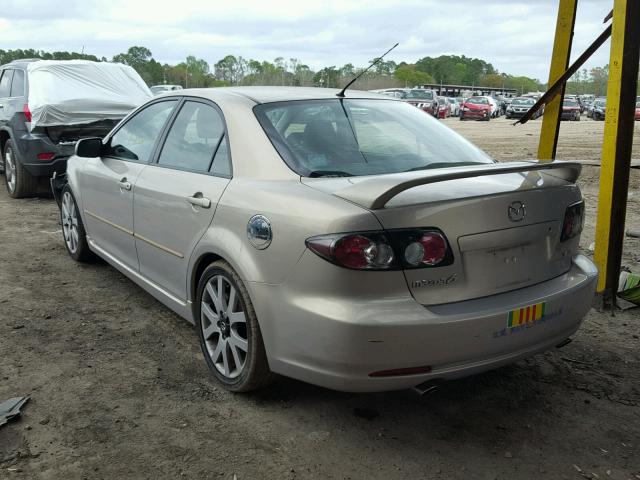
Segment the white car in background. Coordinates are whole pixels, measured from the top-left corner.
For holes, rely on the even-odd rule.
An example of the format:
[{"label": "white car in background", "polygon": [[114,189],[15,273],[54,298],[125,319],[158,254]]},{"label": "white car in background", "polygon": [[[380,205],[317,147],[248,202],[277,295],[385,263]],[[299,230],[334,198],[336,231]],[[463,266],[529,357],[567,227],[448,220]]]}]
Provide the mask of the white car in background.
[{"label": "white car in background", "polygon": [[496,118],[501,115],[500,114],[500,107],[496,99],[490,96],[486,96],[491,106],[491,116],[492,118]]},{"label": "white car in background", "polygon": [[455,117],[459,116],[461,107],[460,104],[456,98],[448,98],[449,102],[450,102],[451,112],[451,116],[455,116]]}]

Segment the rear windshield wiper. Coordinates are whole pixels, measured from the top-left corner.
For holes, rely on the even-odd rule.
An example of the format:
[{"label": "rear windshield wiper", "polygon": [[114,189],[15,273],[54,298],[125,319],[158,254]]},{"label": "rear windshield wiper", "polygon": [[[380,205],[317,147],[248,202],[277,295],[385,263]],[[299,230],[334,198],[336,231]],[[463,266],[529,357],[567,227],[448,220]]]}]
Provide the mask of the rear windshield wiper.
[{"label": "rear windshield wiper", "polygon": [[480,165],[482,162],[437,162],[405,170],[407,172],[423,170],[439,168],[450,167],[464,166],[473,165]]},{"label": "rear windshield wiper", "polygon": [[326,177],[350,177],[354,175],[347,172],[342,171],[328,170],[317,170],[309,173],[307,176],[311,178]]}]

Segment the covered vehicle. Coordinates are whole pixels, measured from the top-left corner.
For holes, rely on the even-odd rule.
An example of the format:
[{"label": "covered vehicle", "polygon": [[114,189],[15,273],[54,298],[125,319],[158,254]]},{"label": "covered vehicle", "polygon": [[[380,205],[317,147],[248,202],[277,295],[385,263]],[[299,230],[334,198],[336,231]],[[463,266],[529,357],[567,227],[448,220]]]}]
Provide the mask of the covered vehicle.
[{"label": "covered vehicle", "polygon": [[0,169],[5,171],[5,182],[9,195],[15,198],[31,195],[37,191],[40,177],[51,177],[54,172],[64,172],[67,158],[74,152],[74,145],[79,138],[85,137],[104,136],[127,114],[152,96],[147,86],[134,69],[126,65],[78,60],[64,61],[23,60],[14,62],[0,67]]},{"label": "covered vehicle", "polygon": [[275,373],[343,391],[376,391],[418,387],[494,368],[566,343],[590,308],[598,274],[592,262],[578,252],[585,206],[577,183],[580,163],[497,162],[437,120],[400,101],[367,92],[309,88],[241,87],[189,90],[154,98],[129,116],[104,139],[82,139],[68,165],[67,176],[53,185],[61,206],[63,239],[70,256],[79,262],[97,254],[196,326],[204,358],[216,379],[228,390],[248,391],[269,383]]},{"label": "covered vehicle", "polygon": [[481,96],[475,96],[467,99],[462,105],[459,116],[460,120],[472,119],[489,121],[493,114],[493,106],[487,97]]},{"label": "covered vehicle", "polygon": [[[509,119],[516,118],[520,118],[524,116],[531,108],[535,103],[535,99],[528,97],[518,97],[511,100],[510,104],[506,107],[506,118]],[[536,119],[540,114],[542,113],[536,113]]]},{"label": "covered vehicle", "polygon": [[562,105],[561,120],[580,121],[581,115],[581,108],[577,100],[569,98],[564,98]]},{"label": "covered vehicle", "polygon": [[419,89],[408,89],[404,91],[401,97],[403,101],[412,105],[437,118],[439,111],[437,96],[436,92],[434,90],[424,89]]}]

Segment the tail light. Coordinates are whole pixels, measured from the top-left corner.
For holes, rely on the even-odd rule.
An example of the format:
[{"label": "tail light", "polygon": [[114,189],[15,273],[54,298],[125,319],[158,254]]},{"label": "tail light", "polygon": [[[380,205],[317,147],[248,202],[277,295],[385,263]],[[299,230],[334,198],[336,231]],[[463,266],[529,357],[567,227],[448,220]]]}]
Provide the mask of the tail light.
[{"label": "tail light", "polygon": [[309,238],[306,242],[308,248],[323,258],[337,265],[352,269],[365,270],[377,270],[392,269],[395,265],[395,255],[391,246],[384,235],[376,233],[356,233],[340,235],[328,235]]},{"label": "tail light", "polygon": [[308,248],[321,257],[330,262],[343,267],[360,270],[394,270],[444,266],[453,263],[453,254],[444,234],[438,230],[432,229],[423,230],[394,230],[383,233],[377,232],[362,232],[343,234],[317,236],[307,239],[306,244]]},{"label": "tail light", "polygon": [[32,121],[32,115],[28,106],[28,104],[24,104],[23,107],[23,112],[26,118],[27,123]]},{"label": "tail light", "polygon": [[565,214],[561,236],[561,241],[565,241],[577,236],[582,232],[585,220],[584,209],[584,201],[580,201],[567,207]]},{"label": "tail light", "polygon": [[37,155],[37,159],[40,160],[45,161],[49,161],[54,159],[55,155],[53,152],[45,152],[41,153],[38,153]]}]

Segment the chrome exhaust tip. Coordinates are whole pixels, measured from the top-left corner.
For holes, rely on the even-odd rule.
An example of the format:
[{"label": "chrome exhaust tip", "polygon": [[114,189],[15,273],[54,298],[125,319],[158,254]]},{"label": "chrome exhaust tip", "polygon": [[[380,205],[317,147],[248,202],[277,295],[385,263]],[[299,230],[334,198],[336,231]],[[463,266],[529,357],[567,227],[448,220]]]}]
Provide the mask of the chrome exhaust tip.
[{"label": "chrome exhaust tip", "polygon": [[429,380],[413,387],[412,386],[412,390],[418,394],[419,396],[423,397],[434,392],[439,389],[440,385],[444,382],[440,379],[435,379],[433,380]]}]

